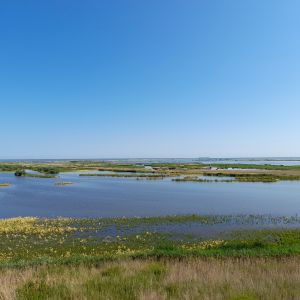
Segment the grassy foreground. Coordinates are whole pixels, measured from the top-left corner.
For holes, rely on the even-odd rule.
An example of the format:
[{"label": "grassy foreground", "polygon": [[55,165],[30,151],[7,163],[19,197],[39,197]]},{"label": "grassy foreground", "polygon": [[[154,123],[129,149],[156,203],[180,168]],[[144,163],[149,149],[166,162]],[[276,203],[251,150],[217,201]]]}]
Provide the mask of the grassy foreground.
[{"label": "grassy foreground", "polygon": [[46,266],[4,270],[0,271],[0,299],[113,299],[117,300],[152,299],[226,299],[230,300],[279,299],[299,299],[300,295],[299,277],[300,273],[300,257],[289,257],[281,259],[263,259],[259,258],[237,259],[233,258],[223,259],[202,259],[196,258],[180,260],[122,260],[111,262],[106,262],[92,266]]},{"label": "grassy foreground", "polygon": [[[42,219],[31,217],[0,220],[0,299],[227,299],[300,299],[300,231],[299,227],[300,221],[299,217],[243,216],[210,216],[188,215],[181,216],[130,218],[73,219],[69,218]],[[205,232],[216,226],[224,226],[227,232],[206,237],[188,230],[193,226]],[[257,224],[270,225],[276,229],[251,229],[228,232],[229,227],[246,226],[256,228]]]}]

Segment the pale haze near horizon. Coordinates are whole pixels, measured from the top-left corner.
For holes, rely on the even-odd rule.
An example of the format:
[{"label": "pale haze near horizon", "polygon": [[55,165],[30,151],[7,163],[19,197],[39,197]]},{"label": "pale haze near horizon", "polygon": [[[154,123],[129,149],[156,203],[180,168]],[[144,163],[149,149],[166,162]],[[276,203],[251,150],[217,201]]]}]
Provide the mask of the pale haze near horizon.
[{"label": "pale haze near horizon", "polygon": [[49,158],[178,157],[285,157],[300,156],[300,141],[299,137],[300,121],[300,38],[300,3],[296,1],[162,1],[120,1],[71,1],[42,3],[38,1],[9,1],[0,5],[0,71],[1,137],[0,158]]}]

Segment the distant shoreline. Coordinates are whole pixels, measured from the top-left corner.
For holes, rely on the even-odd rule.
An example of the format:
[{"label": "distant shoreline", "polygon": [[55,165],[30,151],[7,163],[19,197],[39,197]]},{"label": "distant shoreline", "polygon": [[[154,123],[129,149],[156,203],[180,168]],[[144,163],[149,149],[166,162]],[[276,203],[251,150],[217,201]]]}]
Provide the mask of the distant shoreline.
[{"label": "distant shoreline", "polygon": [[270,163],[271,162],[300,162],[300,157],[231,157],[217,157],[219,158],[211,157],[196,157],[194,158],[45,158],[41,159],[35,158],[23,158],[1,159],[0,157],[0,162],[33,162],[37,163],[58,162],[83,161],[102,162],[100,161],[113,162],[135,162],[139,163],[154,162],[180,162],[184,163],[193,162],[201,162],[205,163],[214,162],[266,162]]}]

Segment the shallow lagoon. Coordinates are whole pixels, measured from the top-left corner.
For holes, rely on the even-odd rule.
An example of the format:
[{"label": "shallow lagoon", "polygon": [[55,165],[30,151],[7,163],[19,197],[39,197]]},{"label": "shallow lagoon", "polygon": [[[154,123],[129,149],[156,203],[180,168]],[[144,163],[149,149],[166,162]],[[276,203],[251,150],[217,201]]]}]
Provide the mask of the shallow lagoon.
[{"label": "shallow lagoon", "polygon": [[[169,179],[161,180],[138,180],[130,178],[79,177],[79,173],[67,173],[61,174],[59,179],[47,179],[23,177],[21,178],[15,177],[13,173],[0,173],[0,183],[12,183],[12,186],[0,189],[0,217],[28,216],[51,217],[59,216],[78,217],[144,216],[186,214],[247,214],[293,215],[300,214],[300,182],[256,183],[208,183],[186,182],[173,182]],[[55,186],[54,183],[59,181],[72,181],[76,184],[64,186]]]}]

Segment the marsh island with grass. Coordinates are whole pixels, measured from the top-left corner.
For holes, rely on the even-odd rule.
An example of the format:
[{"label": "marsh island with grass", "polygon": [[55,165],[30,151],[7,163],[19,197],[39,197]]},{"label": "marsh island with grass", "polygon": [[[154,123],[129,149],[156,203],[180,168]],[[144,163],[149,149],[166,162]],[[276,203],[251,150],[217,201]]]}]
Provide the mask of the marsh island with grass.
[{"label": "marsh island with grass", "polygon": [[[176,181],[186,181],[191,177],[191,182],[193,176],[209,176],[228,177],[228,182],[272,182],[283,181],[300,180],[300,165],[277,165],[267,164],[263,165],[259,164],[245,164],[241,163],[229,164],[225,164],[211,163],[213,164],[197,163],[128,163],[109,161],[57,161],[44,163],[22,162],[16,163],[4,162],[0,163],[0,172],[15,172],[15,176],[23,176],[45,178],[57,178],[59,173],[72,172],[79,172],[80,176],[113,177],[156,179],[154,178],[162,179],[167,177],[176,178]],[[179,176],[187,176],[183,180]],[[27,169],[34,172],[26,172]]]},{"label": "marsh island with grass", "polygon": [[0,187],[8,187],[12,185],[8,183],[0,183]]}]

